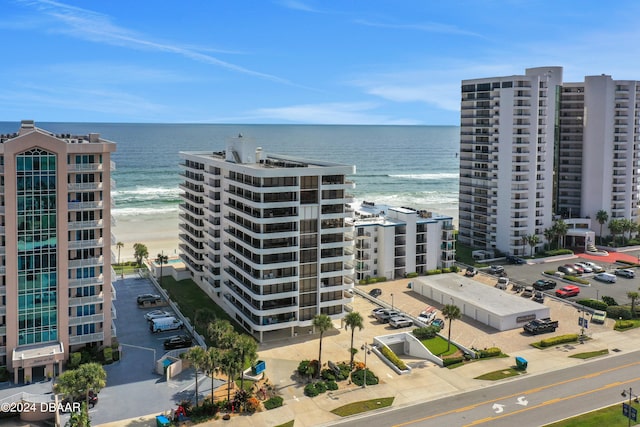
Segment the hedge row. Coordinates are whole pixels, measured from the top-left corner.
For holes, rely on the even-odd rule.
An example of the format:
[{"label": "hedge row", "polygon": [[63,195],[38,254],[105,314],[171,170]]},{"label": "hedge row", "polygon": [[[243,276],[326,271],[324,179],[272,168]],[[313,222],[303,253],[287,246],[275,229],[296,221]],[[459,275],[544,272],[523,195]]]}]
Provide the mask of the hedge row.
[{"label": "hedge row", "polygon": [[439,326],[430,325],[426,327],[415,328],[412,333],[417,339],[421,340],[434,338],[440,330]]},{"label": "hedge row", "polygon": [[380,282],[384,282],[388,280],[387,279],[386,277],[368,277],[370,278],[363,279],[359,281],[359,284],[363,285],[366,284],[372,284]]},{"label": "hedge row", "polygon": [[578,304],[597,310],[605,311],[607,309],[608,305],[604,302],[599,300],[589,299],[583,299],[577,301]]},{"label": "hedge row", "polygon": [[337,390],[339,385],[334,381],[320,381],[307,384],[304,389],[304,394],[309,397],[314,397],[319,394],[324,393],[328,390]]},{"label": "hedge row", "polygon": [[614,329],[618,330],[631,328],[635,326],[635,323],[631,320],[620,320],[616,321]]},{"label": "hedge row", "polygon": [[266,410],[274,409],[283,405],[283,398],[280,396],[274,396],[264,402],[263,404]]},{"label": "hedge row", "polygon": [[497,347],[493,347],[489,348],[478,351],[478,354],[480,358],[486,358],[500,356],[502,353],[501,349]]},{"label": "hedge row", "polygon": [[632,318],[632,314],[630,309],[626,307],[622,306],[608,306],[606,309],[607,317],[611,318],[616,319],[628,320]]},{"label": "hedge row", "polygon": [[387,347],[383,346],[384,347],[381,347],[380,351],[385,358],[386,358],[398,368],[398,369],[403,370],[407,370],[407,366],[406,365],[403,361],[399,359],[395,353]]},{"label": "hedge row", "polygon": [[462,356],[459,356],[457,357],[444,358],[443,361],[443,366],[447,367],[448,366],[455,364],[461,363],[464,361],[464,357]]},{"label": "hedge row", "polygon": [[578,334],[568,334],[566,335],[562,335],[549,338],[541,340],[539,344],[542,347],[548,347],[565,343],[574,342],[578,341]]}]

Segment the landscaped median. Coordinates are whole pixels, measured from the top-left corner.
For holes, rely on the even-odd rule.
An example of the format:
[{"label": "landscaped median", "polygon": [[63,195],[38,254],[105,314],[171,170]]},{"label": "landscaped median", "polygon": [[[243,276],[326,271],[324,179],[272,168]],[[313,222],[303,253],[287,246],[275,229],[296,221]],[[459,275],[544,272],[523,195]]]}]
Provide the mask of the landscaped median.
[{"label": "landscaped median", "polygon": [[578,342],[579,338],[580,338],[578,334],[568,334],[564,335],[561,335],[543,339],[540,341],[529,344],[532,346],[539,349],[543,349],[566,343],[573,343]]}]

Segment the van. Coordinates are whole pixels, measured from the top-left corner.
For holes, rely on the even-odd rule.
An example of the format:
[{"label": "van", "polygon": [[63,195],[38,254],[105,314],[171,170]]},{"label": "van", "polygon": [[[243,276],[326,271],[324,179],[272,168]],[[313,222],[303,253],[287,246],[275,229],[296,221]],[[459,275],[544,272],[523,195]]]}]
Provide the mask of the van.
[{"label": "van", "polygon": [[165,317],[161,318],[152,319],[149,323],[150,323],[150,330],[154,333],[172,330],[175,330],[184,328],[183,322],[179,320],[174,317]]}]

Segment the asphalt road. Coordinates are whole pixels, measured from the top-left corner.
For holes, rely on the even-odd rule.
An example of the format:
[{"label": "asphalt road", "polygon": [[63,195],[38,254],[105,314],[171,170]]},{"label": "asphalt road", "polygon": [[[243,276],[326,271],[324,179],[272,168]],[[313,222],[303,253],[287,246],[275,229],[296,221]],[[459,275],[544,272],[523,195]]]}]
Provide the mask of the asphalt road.
[{"label": "asphalt road", "polygon": [[342,422],[331,424],[333,426],[393,426],[397,427],[414,426],[450,426],[531,427],[543,425],[598,408],[626,401],[621,395],[621,391],[640,386],[640,351],[603,358],[574,367],[545,374],[525,378],[521,377],[512,381],[506,380],[494,386],[425,403],[403,408],[383,410],[370,415],[350,418]]}]

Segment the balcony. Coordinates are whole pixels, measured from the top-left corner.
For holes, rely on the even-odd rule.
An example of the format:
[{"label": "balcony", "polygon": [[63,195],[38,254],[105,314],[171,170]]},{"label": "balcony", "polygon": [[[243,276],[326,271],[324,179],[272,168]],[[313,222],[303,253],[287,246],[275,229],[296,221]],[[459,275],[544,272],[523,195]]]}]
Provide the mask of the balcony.
[{"label": "balcony", "polygon": [[100,304],[104,302],[104,298],[102,294],[98,295],[81,297],[77,297],[69,298],[69,306],[76,306],[90,304]]},{"label": "balcony", "polygon": [[91,229],[102,228],[104,223],[103,220],[96,220],[94,221],[73,221],[68,223],[68,227],[70,230]]},{"label": "balcony", "polygon": [[104,314],[100,313],[98,314],[90,315],[86,316],[72,317],[69,318],[69,326],[74,326],[86,324],[96,323],[104,321]]},{"label": "balcony", "polygon": [[83,335],[69,336],[69,345],[75,345],[95,342],[99,342],[104,341],[104,332]]}]

